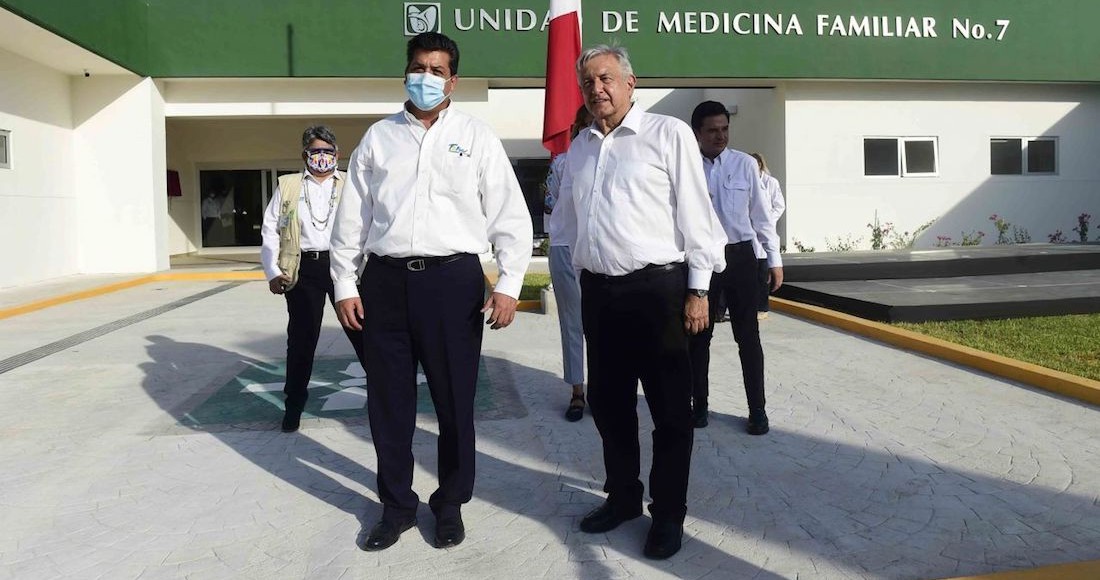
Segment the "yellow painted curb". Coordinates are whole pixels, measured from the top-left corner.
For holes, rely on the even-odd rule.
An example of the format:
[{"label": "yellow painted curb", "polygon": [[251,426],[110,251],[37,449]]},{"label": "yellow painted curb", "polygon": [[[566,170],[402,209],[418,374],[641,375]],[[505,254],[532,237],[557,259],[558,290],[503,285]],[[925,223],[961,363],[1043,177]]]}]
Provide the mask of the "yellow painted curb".
[{"label": "yellow painted curb", "polygon": [[1049,566],[1028,570],[1006,572],[977,576],[970,576],[954,578],[949,580],[1095,580],[1100,578],[1100,561],[1090,561],[1077,563]]},{"label": "yellow painted curb", "polygon": [[773,297],[769,300],[775,310],[812,320],[886,343],[981,370],[988,373],[1096,405],[1100,405],[1100,382],[949,342],[910,331],[819,307]]},{"label": "yellow painted curb", "polygon": [[542,312],[543,306],[541,300],[519,300],[517,306],[517,311],[532,312]]},{"label": "yellow painted curb", "polygon": [[28,313],[66,303],[98,296],[130,288],[157,281],[182,281],[265,280],[264,273],[259,271],[228,271],[224,272],[165,272],[136,277],[132,279],[75,292],[61,295],[50,298],[0,310],[0,320]]}]

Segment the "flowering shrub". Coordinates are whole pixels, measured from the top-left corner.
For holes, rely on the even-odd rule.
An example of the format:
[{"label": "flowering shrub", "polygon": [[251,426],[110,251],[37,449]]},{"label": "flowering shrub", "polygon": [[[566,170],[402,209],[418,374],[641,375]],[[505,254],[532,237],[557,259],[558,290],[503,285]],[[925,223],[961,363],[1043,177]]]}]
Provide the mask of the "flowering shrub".
[{"label": "flowering shrub", "polygon": [[862,238],[853,238],[850,234],[842,237],[838,237],[835,241],[831,241],[826,237],[826,247],[828,251],[835,252],[846,252],[855,250],[858,245],[862,242]]},{"label": "flowering shrub", "polygon": [[937,240],[934,247],[948,247],[953,245],[951,236],[938,235]]},{"label": "flowering shrub", "polygon": [[886,248],[886,237],[895,231],[892,223],[888,222],[880,224],[876,213],[874,223],[868,223],[867,225],[871,230],[871,250],[881,250]]},{"label": "flowering shrub", "polygon": [[1057,230],[1052,234],[1048,234],[1049,243],[1053,243],[1058,244],[1063,243],[1067,243],[1068,241],[1061,230]]},{"label": "flowering shrub", "polygon": [[973,229],[970,233],[962,232],[962,240],[959,245],[962,246],[977,246],[981,244],[982,240],[986,234],[981,231],[974,232]]},{"label": "flowering shrub", "polygon": [[816,251],[814,247],[807,246],[803,244],[797,239],[792,239],[792,242],[798,252],[805,252],[807,253]]},{"label": "flowering shrub", "polygon": [[1077,219],[1079,225],[1072,230],[1078,233],[1079,241],[1083,243],[1088,241],[1089,222],[1091,218],[1091,215],[1087,213],[1081,213]]},{"label": "flowering shrub", "polygon": [[997,239],[995,244],[1002,245],[1011,243],[1007,234],[1011,224],[1002,217],[997,214],[993,214],[988,219],[993,222],[995,227],[997,230]]}]

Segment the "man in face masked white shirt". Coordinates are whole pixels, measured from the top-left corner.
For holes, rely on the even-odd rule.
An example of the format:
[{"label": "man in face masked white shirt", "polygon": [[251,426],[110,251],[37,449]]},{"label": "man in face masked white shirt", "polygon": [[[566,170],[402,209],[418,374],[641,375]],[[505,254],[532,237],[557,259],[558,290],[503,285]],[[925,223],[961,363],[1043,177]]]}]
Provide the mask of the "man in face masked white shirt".
[{"label": "man in face masked white shirt", "polygon": [[[499,138],[484,123],[452,108],[449,97],[458,82],[459,47],[449,38],[439,33],[424,33],[408,41],[406,87],[409,98],[404,110],[371,126],[350,159],[348,188],[339,206],[332,244],[332,272],[341,323],[351,329],[363,328],[370,428],[378,459],[377,480],[383,514],[362,548],[381,551],[396,543],[401,533],[415,525],[419,497],[412,489],[413,459],[411,447],[415,426],[418,365],[423,368],[439,422],[438,465],[439,487],[428,500],[436,519],[435,546],[443,548],[459,544],[466,536],[459,509],[472,498],[475,459],[473,409],[485,311],[494,330],[511,324],[532,248],[532,224],[519,184]],[[478,255],[493,247],[501,276],[491,296],[484,302],[484,278]],[[362,270],[361,285],[357,292],[356,275]]]}]

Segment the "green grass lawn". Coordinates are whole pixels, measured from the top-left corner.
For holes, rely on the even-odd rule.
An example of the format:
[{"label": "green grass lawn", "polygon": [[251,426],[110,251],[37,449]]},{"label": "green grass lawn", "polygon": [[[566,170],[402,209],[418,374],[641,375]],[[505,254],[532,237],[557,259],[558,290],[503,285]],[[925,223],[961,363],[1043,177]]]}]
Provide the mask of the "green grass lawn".
[{"label": "green grass lawn", "polygon": [[550,285],[551,281],[549,273],[532,273],[528,272],[525,276],[519,299],[522,300],[537,300],[541,298],[540,293],[542,289]]},{"label": "green grass lawn", "polygon": [[1100,380],[1100,314],[1079,315],[995,320],[972,320],[922,323],[897,323],[896,326],[974,348],[1095,380]]}]

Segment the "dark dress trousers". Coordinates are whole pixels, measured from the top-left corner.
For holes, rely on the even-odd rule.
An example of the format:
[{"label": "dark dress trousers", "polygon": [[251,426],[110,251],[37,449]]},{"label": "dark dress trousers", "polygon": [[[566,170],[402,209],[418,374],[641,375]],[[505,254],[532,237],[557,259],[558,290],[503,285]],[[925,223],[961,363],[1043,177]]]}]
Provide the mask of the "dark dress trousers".
[{"label": "dark dress trousers", "polygon": [[587,343],[590,366],[589,401],[595,424],[601,434],[607,478],[604,489],[613,508],[625,514],[637,513],[643,501],[643,486],[640,480],[640,456],[637,409],[637,386],[640,379],[653,421],[653,461],[649,481],[652,502],[649,509],[655,519],[682,522],[686,513],[686,500],[693,440],[693,426],[691,418],[691,378],[687,334],[684,328],[684,309],[687,292],[687,267],[679,263],[662,266],[652,266],[621,276],[606,276],[583,271],[581,277],[582,322]]},{"label": "dark dress trousers", "polygon": [[[285,296],[288,314],[286,380],[284,388],[287,412],[301,414],[308,398],[308,383],[312,373],[316,348],[319,338],[324,314],[326,297],[331,304],[334,298],[333,282],[330,275],[330,261],[328,252],[303,251],[299,269],[299,281]],[[343,328],[359,361],[363,362],[362,332]]]},{"label": "dark dress trousers", "polygon": [[[716,293],[720,288],[730,312],[730,322],[738,349],[749,410],[765,408],[764,383],[764,357],[760,340],[757,313],[759,300],[758,263],[750,240],[725,246],[726,267],[725,271],[712,277],[711,292]],[[718,316],[717,301],[710,301],[710,326],[690,339],[694,405],[707,405],[709,386],[710,345],[713,337],[714,323]]]},{"label": "dark dress trousers", "polygon": [[360,294],[364,309],[364,332],[370,429],[378,457],[378,494],[384,507],[383,519],[394,522],[406,521],[415,516],[419,498],[412,488],[414,461],[411,446],[416,422],[418,366],[425,372],[440,431],[437,442],[439,487],[428,500],[437,516],[457,515],[462,504],[471,500],[475,473],[475,437],[473,412],[484,323],[481,311],[486,289],[482,267],[476,254],[458,254],[450,257],[417,259],[370,256],[361,279]]}]

